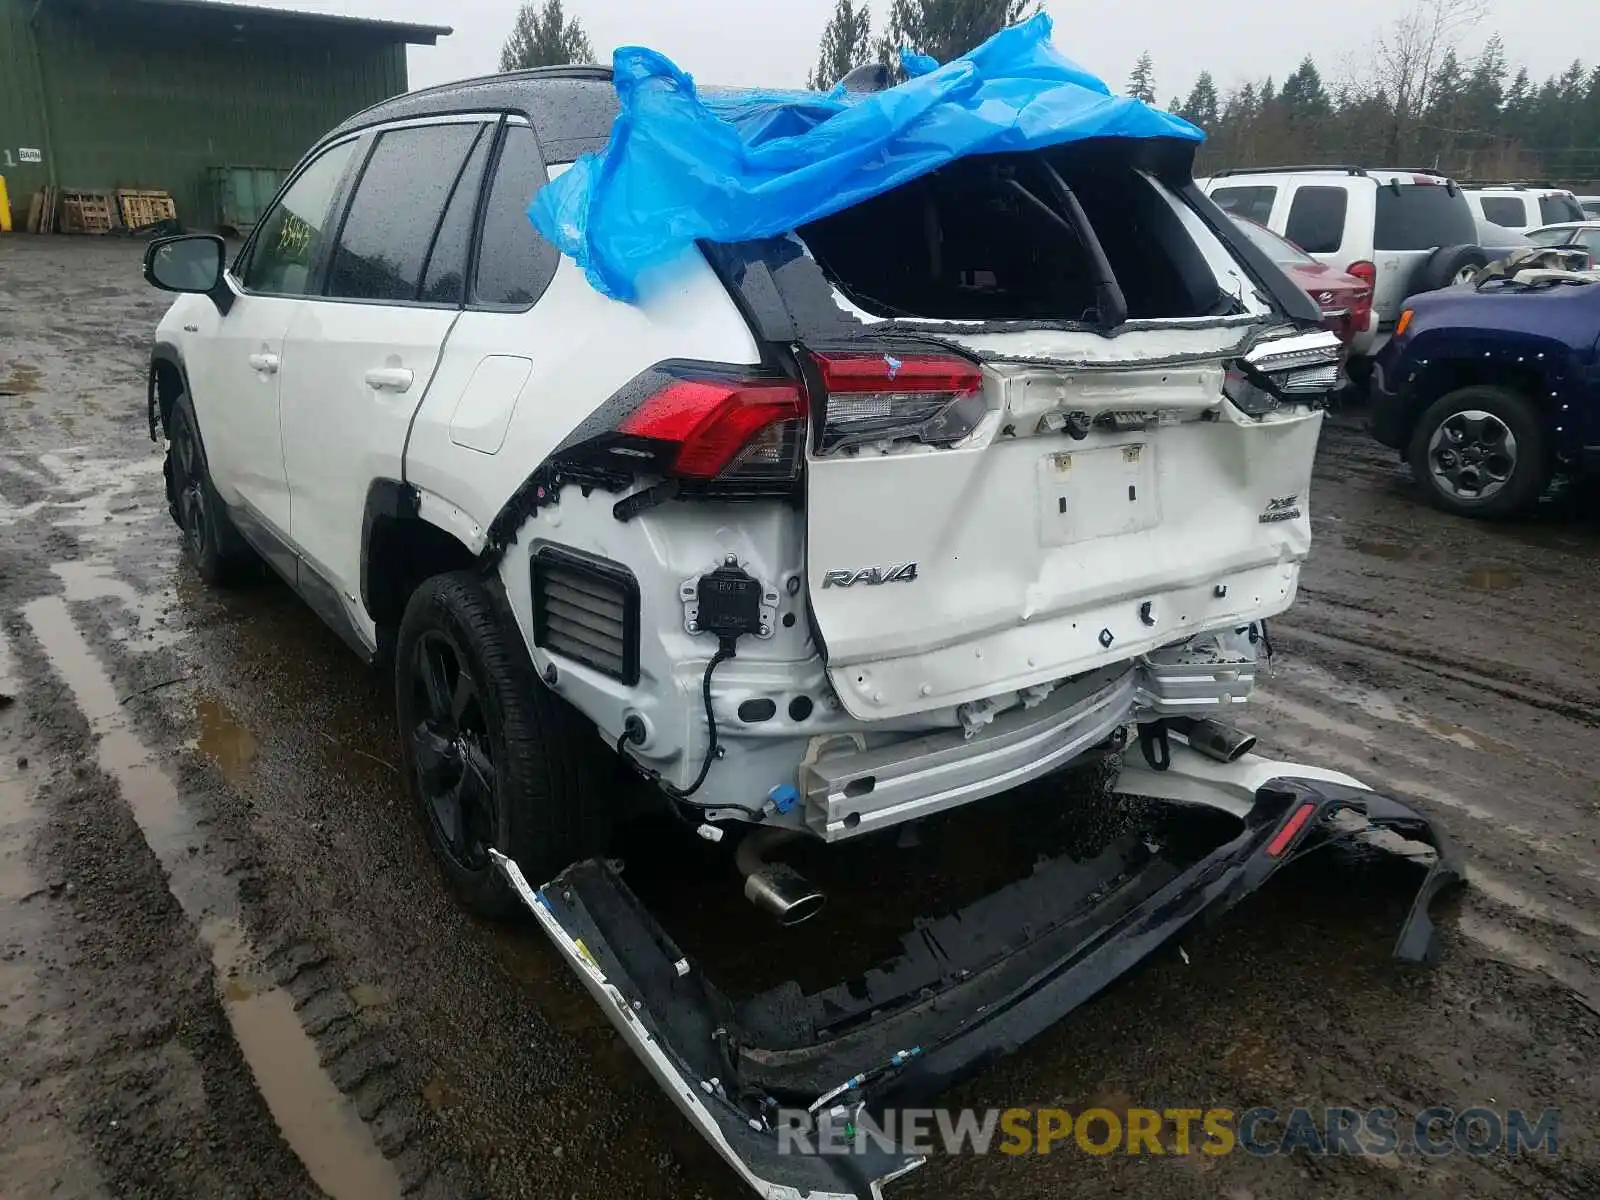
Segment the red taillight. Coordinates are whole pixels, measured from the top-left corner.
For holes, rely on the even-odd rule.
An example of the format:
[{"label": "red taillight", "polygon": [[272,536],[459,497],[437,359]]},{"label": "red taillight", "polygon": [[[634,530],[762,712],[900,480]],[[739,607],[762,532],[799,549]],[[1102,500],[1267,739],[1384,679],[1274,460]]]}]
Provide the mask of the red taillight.
[{"label": "red taillight", "polygon": [[1376,277],[1376,268],[1374,263],[1363,260],[1351,264],[1345,269],[1346,273],[1360,280],[1370,288],[1375,287]]},{"label": "red taillight", "polygon": [[911,356],[900,358],[886,353],[814,354],[822,374],[823,381],[830,394],[873,392],[970,392],[982,389],[981,369],[971,361],[952,356]]},{"label": "red taillight", "polygon": [[1267,856],[1276,858],[1281,856],[1295,840],[1317,808],[1314,803],[1307,802],[1302,804],[1290,817],[1274,836],[1266,848]]},{"label": "red taillight", "polygon": [[654,393],[619,424],[619,433],[676,445],[668,470],[673,477],[705,481],[730,476],[754,480],[781,480],[795,477],[804,438],[805,404],[798,385],[782,380],[674,379]]},{"label": "red taillight", "polygon": [[949,446],[973,431],[985,410],[982,370],[977,364],[955,355],[845,352],[813,354],[826,396],[820,453],[876,442],[915,440],[931,445]]}]

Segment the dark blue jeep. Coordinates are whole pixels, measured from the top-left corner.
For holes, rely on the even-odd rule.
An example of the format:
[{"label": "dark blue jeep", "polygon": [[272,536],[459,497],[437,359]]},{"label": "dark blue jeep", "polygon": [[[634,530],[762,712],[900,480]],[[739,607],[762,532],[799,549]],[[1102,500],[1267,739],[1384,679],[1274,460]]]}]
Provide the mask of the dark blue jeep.
[{"label": "dark blue jeep", "polygon": [[1374,367],[1369,428],[1379,441],[1400,451],[1432,501],[1445,510],[1468,516],[1504,516],[1533,505],[1556,472],[1600,469],[1600,376],[1595,347],[1600,335],[1600,284],[1569,274],[1547,272],[1500,278],[1413,297],[1400,317],[1396,335],[1380,353]]}]

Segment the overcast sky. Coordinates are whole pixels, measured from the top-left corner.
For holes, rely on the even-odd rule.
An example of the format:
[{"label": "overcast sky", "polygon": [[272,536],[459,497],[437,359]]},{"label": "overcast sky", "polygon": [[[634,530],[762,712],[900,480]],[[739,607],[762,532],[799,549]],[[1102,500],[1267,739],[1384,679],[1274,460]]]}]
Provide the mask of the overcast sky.
[{"label": "overcast sky", "polygon": [[[1047,0],[1059,49],[1119,87],[1143,49],[1154,55],[1159,102],[1167,104],[1175,91],[1186,93],[1200,70],[1210,68],[1222,88],[1242,78],[1283,77],[1310,51],[1330,82],[1348,62],[1357,61],[1376,33],[1400,7],[1395,0],[1344,0],[1337,4],[1310,4],[1302,0],[1231,0],[1217,5],[1168,0],[1107,4],[1105,0]],[[801,86],[815,61],[819,36],[835,0],[566,0],[566,10],[580,18],[602,62],[618,44],[639,44],[662,50],[701,82],[740,85]],[[512,0],[252,0],[256,3],[453,26],[455,32],[435,46],[410,48],[410,80],[414,87],[492,71],[518,5]],[[1591,59],[1600,53],[1594,7],[1576,0],[1550,0],[1533,8],[1506,0],[1490,0],[1488,17],[1465,35],[1463,49],[1474,52],[1492,32],[1502,33],[1512,65],[1526,64],[1536,80],[1559,71],[1588,48]],[[1563,15],[1577,22],[1568,35],[1552,34]],[[872,0],[874,18],[887,11],[890,0]]]}]

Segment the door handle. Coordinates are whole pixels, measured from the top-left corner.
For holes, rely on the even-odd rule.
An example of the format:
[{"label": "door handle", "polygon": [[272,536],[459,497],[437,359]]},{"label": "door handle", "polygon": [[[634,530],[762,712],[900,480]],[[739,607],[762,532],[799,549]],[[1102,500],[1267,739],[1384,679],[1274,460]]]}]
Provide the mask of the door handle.
[{"label": "door handle", "polygon": [[397,393],[406,393],[412,385],[415,373],[409,368],[386,368],[369,369],[364,376],[367,386],[378,391],[389,391]]},{"label": "door handle", "polygon": [[249,354],[248,359],[249,365],[255,370],[267,374],[274,374],[279,370],[280,360],[278,355],[266,352]]}]

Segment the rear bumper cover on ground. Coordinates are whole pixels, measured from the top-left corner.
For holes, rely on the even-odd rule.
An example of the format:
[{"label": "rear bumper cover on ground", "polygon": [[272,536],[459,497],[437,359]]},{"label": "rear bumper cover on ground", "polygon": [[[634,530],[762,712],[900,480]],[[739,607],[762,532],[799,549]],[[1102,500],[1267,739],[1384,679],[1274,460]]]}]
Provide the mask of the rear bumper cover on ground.
[{"label": "rear bumper cover on ground", "polygon": [[1033,875],[904,936],[902,953],[866,975],[806,997],[793,984],[747,1001],[733,1001],[702,975],[635,899],[612,866],[594,859],[574,866],[540,890],[531,886],[514,863],[496,853],[495,861],[629,1045],[675,1103],[745,1181],[770,1200],[879,1196],[883,1182],[915,1167],[920,1160],[866,1143],[861,1152],[839,1155],[783,1153],[772,1121],[777,1109],[842,1106],[853,1112],[925,1104],[945,1088],[1038,1035],[1198,920],[1213,918],[1261,886],[1283,863],[1325,842],[1383,829],[1433,848],[1435,854],[1394,947],[1397,958],[1420,962],[1433,954],[1430,902],[1462,876],[1456,851],[1423,815],[1336,773],[1248,756],[1232,764],[1212,763],[1175,740],[1167,772],[1128,767],[1118,790],[1219,810],[1238,818],[1237,832],[1204,847],[1152,847],[1141,837],[1125,839],[1084,862],[1061,857],[1040,864]]}]

